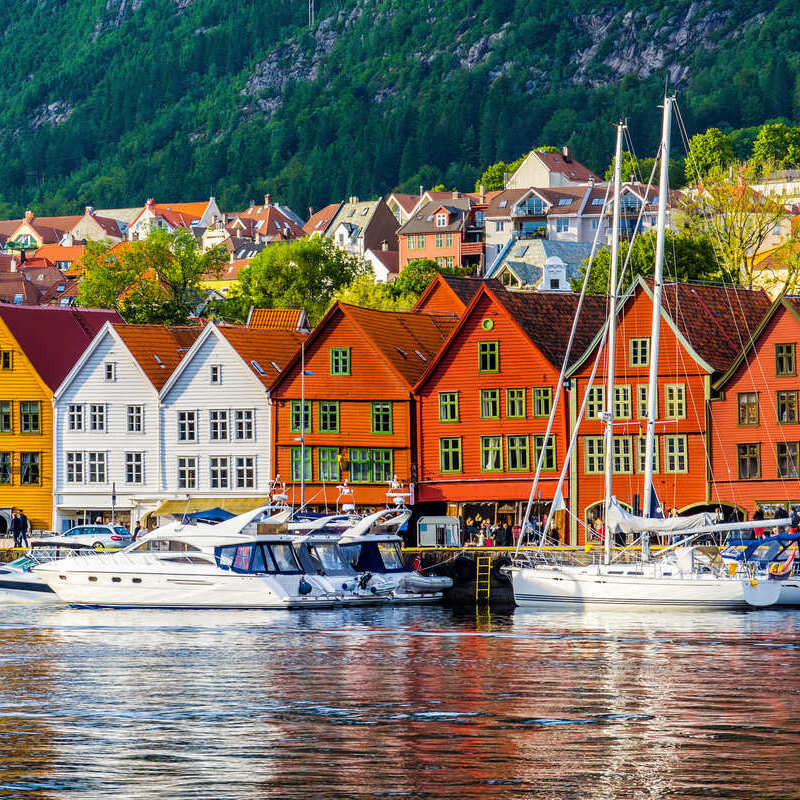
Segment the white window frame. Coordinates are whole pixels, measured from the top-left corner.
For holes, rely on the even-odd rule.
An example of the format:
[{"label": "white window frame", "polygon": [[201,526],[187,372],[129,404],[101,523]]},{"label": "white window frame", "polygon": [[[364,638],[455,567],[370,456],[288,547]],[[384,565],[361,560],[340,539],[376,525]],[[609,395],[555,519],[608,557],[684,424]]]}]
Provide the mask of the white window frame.
[{"label": "white window frame", "polygon": [[144,433],[144,406],[140,404],[127,405],[126,414],[126,428],[128,433],[140,434]]},{"label": "white window frame", "polygon": [[90,404],[89,409],[89,429],[93,432],[107,432],[106,409],[106,404]]},{"label": "white window frame", "polygon": [[108,482],[108,462],[106,451],[91,451],[86,454],[87,458],[87,482],[93,484],[104,484]]},{"label": "white window frame", "polygon": [[84,408],[83,404],[69,404],[68,407],[67,426],[69,431],[84,431]]},{"label": "white window frame", "polygon": [[177,412],[177,439],[178,443],[194,442],[198,441],[197,410],[185,410]]},{"label": "white window frame", "polygon": [[230,458],[227,456],[209,456],[209,487],[212,489],[230,489]]},{"label": "white window frame", "polygon": [[256,461],[255,456],[236,456],[234,460],[234,474],[235,488],[240,489],[248,489],[255,488],[256,474]]},{"label": "white window frame", "polygon": [[104,362],[104,378],[105,382],[116,382],[116,363],[112,362]]},{"label": "white window frame", "polygon": [[83,452],[77,451],[66,451],[65,474],[66,483],[73,484],[81,484],[85,482],[84,460],[84,456]]},{"label": "white window frame", "polygon": [[209,383],[218,385],[222,383],[222,364],[211,364],[209,370]]},{"label": "white window frame", "polygon": [[[236,409],[234,412],[234,439],[237,441],[250,441],[255,439],[255,415],[253,409]],[[247,427],[249,424],[249,432]]]},{"label": "white window frame", "polygon": [[[177,485],[178,489],[198,489],[198,458],[195,456],[179,456],[177,459]],[[190,484],[188,478],[193,478]]]},{"label": "white window frame", "polygon": [[[125,452],[125,483],[129,485],[142,485],[144,482],[144,453],[140,452]],[[136,479],[137,474],[138,469],[138,480]],[[130,479],[132,474],[134,479]]]},{"label": "white window frame", "polygon": [[[211,409],[209,412],[209,441],[230,441],[229,409]],[[225,435],[220,435],[221,431]]]}]

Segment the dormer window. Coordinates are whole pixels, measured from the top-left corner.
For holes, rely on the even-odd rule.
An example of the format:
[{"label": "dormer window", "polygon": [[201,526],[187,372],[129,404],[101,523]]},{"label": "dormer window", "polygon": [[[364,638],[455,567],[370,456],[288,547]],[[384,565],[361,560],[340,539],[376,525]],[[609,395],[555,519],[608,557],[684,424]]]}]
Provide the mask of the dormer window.
[{"label": "dormer window", "polygon": [[105,382],[112,382],[116,380],[116,365],[112,362],[106,362],[104,366],[105,376]]},{"label": "dormer window", "polygon": [[443,227],[447,226],[447,213],[440,212],[435,215],[435,221],[436,227]]}]

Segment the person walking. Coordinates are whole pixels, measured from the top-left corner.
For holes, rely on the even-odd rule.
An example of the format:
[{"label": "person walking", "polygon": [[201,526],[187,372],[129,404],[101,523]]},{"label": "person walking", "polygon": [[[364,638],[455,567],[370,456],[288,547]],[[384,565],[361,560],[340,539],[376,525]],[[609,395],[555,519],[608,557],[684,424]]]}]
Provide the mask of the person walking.
[{"label": "person walking", "polygon": [[21,524],[18,511],[14,511],[12,514],[12,519],[10,527],[10,532],[13,539],[13,548],[20,548],[20,534]]},{"label": "person walking", "polygon": [[141,522],[137,520],[132,536],[132,541],[136,542],[142,530]]},{"label": "person walking", "polygon": [[789,531],[790,535],[796,536],[800,530],[800,507],[794,506],[792,509],[790,527]]},{"label": "person walking", "polygon": [[[763,509],[760,504],[756,504],[752,519],[754,521],[763,521],[765,517]],[[755,527],[753,530],[754,538],[759,539],[764,537],[764,527]]]},{"label": "person walking", "polygon": [[24,546],[26,548],[30,546],[28,536],[30,529],[30,523],[23,510],[19,509],[20,529],[20,547]]}]

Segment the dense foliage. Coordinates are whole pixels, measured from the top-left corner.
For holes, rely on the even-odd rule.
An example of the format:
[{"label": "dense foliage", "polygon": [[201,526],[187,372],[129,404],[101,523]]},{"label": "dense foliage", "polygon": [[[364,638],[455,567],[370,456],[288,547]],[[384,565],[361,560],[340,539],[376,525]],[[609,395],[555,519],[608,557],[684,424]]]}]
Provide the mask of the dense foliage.
[{"label": "dense foliage", "polygon": [[[759,124],[771,119],[800,122],[799,51],[794,31],[800,26],[800,6],[787,0],[692,0],[627,2],[613,6],[590,0],[455,0],[435,4],[414,0],[317,0],[317,24],[308,31],[306,0],[21,0],[0,5],[0,57],[5,77],[0,87],[0,218],[31,208],[39,214],[141,204],[150,195],[165,202],[216,196],[222,208],[233,210],[268,191],[300,212],[352,194],[370,196],[398,186],[415,192],[419,184],[470,187],[488,165],[513,161],[536,144],[571,145],[578,158],[601,175],[608,164],[614,138],[608,123],[627,116],[638,154],[653,155],[658,136],[660,99],[666,68],[680,77],[680,103],[689,136],[715,126],[729,135],[736,159],[749,159]],[[668,64],[640,79],[648,50],[665,52]],[[682,156],[680,137],[675,136],[674,156]]]}]

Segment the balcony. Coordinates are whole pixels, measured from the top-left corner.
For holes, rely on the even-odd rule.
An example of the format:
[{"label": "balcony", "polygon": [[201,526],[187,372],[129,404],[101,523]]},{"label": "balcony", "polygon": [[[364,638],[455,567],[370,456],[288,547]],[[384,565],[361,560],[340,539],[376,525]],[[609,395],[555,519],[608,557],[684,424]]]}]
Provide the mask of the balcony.
[{"label": "balcony", "polygon": [[547,208],[545,204],[541,202],[536,202],[519,205],[511,209],[511,217],[518,217],[545,216],[547,212]]},{"label": "balcony", "polygon": [[477,255],[483,255],[484,251],[484,242],[462,242],[461,247],[461,252],[462,256]]}]

